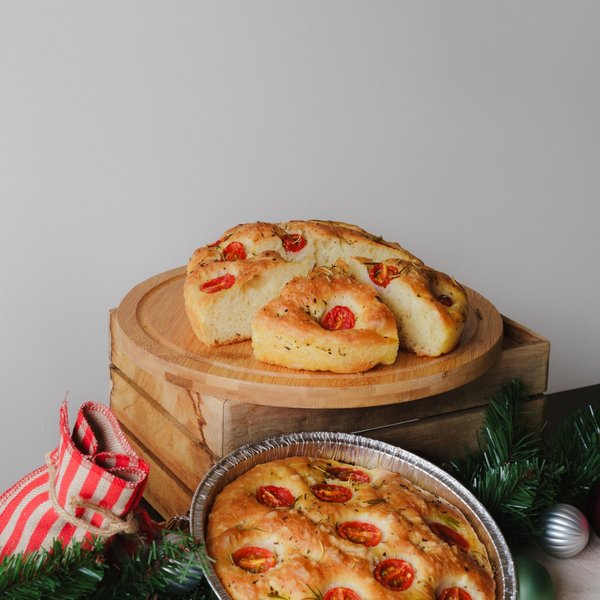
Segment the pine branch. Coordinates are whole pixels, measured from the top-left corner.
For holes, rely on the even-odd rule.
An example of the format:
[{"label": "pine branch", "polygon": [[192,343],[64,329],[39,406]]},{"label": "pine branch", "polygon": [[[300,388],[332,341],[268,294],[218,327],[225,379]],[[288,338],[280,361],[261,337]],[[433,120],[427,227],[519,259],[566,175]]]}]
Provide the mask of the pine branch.
[{"label": "pine branch", "polygon": [[182,600],[210,600],[214,597],[206,581],[200,574],[198,566],[207,559],[203,547],[188,534],[176,531],[174,540],[167,538],[168,532],[164,532],[164,538],[146,545],[139,545],[130,556],[120,552],[118,560],[107,556],[104,541],[95,540],[91,548],[76,542],[64,549],[57,540],[50,550],[41,550],[25,554],[13,554],[0,561],[0,600],[103,600],[110,598],[137,600],[148,598],[169,598],[169,585],[173,583],[184,583],[188,578],[199,583],[196,588],[187,594],[177,596]]},{"label": "pine branch", "polygon": [[[99,589],[87,600],[101,600],[105,598],[118,598],[124,600],[136,600],[155,594],[165,596],[171,581],[181,582],[190,576],[192,567],[197,566],[206,560],[204,549],[191,535],[180,532],[170,532],[164,531],[162,540],[138,547],[132,556],[114,565],[106,574]],[[169,534],[176,535],[173,539],[168,538]]]},{"label": "pine branch", "polygon": [[510,544],[525,543],[540,532],[537,522],[540,513],[553,499],[552,489],[547,485],[547,467],[540,454],[541,441],[540,436],[531,426],[521,406],[526,397],[520,381],[514,380],[502,387],[491,400],[486,412],[483,425],[478,437],[478,451],[466,453],[464,460],[450,463],[444,467],[465,485],[483,504],[502,530]]},{"label": "pine branch", "polygon": [[27,554],[13,554],[3,559],[0,563],[0,599],[23,600],[51,599],[64,600],[76,600],[84,597],[95,589],[107,570],[103,555],[103,544],[98,541],[94,542],[91,548],[84,548],[79,544],[64,548],[60,542],[56,541],[50,550],[43,550]]},{"label": "pine branch", "polygon": [[560,477],[556,477],[552,483],[561,502],[573,504],[584,510],[590,487],[600,479],[600,402],[584,407],[569,415],[552,433],[545,447],[548,462],[555,469],[561,469]]}]

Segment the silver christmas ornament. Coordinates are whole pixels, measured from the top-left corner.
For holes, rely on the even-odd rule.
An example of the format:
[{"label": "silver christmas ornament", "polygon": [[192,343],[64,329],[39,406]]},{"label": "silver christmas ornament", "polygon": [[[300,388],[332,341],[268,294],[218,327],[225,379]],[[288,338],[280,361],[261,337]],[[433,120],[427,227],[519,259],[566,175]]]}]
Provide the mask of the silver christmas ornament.
[{"label": "silver christmas ornament", "polygon": [[587,545],[590,534],[590,527],[586,517],[577,507],[567,504],[557,504],[544,510],[539,518],[543,531],[538,540],[539,544],[547,553],[559,558],[570,558],[581,552]]}]

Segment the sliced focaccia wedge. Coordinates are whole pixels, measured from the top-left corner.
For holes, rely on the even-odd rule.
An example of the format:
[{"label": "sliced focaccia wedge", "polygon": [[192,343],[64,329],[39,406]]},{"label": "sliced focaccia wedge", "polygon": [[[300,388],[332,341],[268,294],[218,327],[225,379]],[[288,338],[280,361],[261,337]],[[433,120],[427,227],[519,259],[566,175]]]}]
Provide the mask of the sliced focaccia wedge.
[{"label": "sliced focaccia wedge", "polygon": [[393,314],[379,299],[372,288],[357,281],[354,277],[339,269],[322,267],[314,269],[308,277],[298,277],[289,282],[279,294],[258,311],[252,323],[252,341],[254,354],[258,359],[274,364],[297,369],[316,370],[327,370],[339,373],[351,373],[364,371],[378,364],[392,364],[395,360],[398,348],[397,329]]},{"label": "sliced focaccia wedge", "polygon": [[468,300],[464,288],[450,276],[426,266],[399,259],[387,259],[380,261],[362,257],[346,258],[344,266],[362,282],[376,289],[383,302],[392,310],[397,322],[401,348],[422,356],[438,356],[449,352],[455,348],[463,331],[468,311]]},{"label": "sliced focaccia wedge", "polygon": [[216,346],[246,340],[251,337],[251,323],[257,311],[272,298],[278,295],[285,284],[293,277],[307,274],[313,264],[311,256],[297,261],[288,261],[281,257],[279,253],[272,251],[264,251],[249,259],[218,261],[209,262],[192,270],[187,276],[184,285],[184,301],[189,321],[198,339],[209,346]]}]

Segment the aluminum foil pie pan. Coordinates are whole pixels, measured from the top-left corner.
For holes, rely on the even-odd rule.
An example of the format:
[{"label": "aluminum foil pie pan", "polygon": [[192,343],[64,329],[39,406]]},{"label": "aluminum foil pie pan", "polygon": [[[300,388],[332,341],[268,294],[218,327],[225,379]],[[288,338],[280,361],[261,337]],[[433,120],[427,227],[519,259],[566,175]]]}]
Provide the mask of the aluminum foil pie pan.
[{"label": "aluminum foil pie pan", "polygon": [[[331,432],[303,432],[274,437],[243,446],[222,459],[208,472],[200,483],[193,497],[190,511],[191,533],[204,544],[208,517],[216,497],[225,486],[256,465],[275,460],[296,456],[307,456],[351,463],[370,469],[380,468],[399,473],[422,488],[447,500],[462,512],[471,524],[486,548],[495,577],[497,600],[517,600],[517,590],[515,569],[509,549],[499,528],[481,503],[465,487],[443,470],[418,456],[392,445],[357,435]],[[231,600],[212,567],[212,563],[204,564],[205,576],[219,600]]]}]

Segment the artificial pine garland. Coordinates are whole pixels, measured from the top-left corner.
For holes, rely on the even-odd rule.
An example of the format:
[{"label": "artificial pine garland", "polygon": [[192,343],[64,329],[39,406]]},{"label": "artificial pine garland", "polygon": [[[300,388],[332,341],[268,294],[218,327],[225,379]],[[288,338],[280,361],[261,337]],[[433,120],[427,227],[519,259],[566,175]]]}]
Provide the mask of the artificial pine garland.
[{"label": "artificial pine garland", "polygon": [[572,504],[585,511],[591,486],[600,479],[600,402],[597,402],[573,413],[552,432],[545,449],[549,463],[558,476],[553,478],[556,489],[554,491],[558,501]]},{"label": "artificial pine garland", "polygon": [[[74,543],[66,548],[57,540],[50,550],[40,550],[25,554],[15,554],[5,557],[0,563],[0,599],[21,600],[103,600],[109,598],[118,598],[122,600],[158,600],[174,596],[169,591],[169,584],[184,582],[205,558],[202,547],[188,534],[176,533],[176,541],[169,539],[165,530],[161,539],[145,545],[139,545],[131,555],[124,552],[113,552],[105,546],[105,541],[97,539],[91,544]],[[210,600],[214,598],[206,581],[202,580],[195,590],[178,597],[182,600]]]},{"label": "artificial pine garland", "polygon": [[478,437],[478,451],[466,453],[464,459],[444,465],[446,470],[465,485],[482,503],[497,523],[510,544],[514,547],[525,545],[541,532],[539,517],[544,509],[558,502],[571,503],[584,510],[590,487],[600,478],[600,407],[591,405],[573,413],[561,423],[544,444],[541,435],[529,421],[522,403],[527,399],[521,381],[514,380],[501,388],[491,401],[486,411],[483,425]]}]

